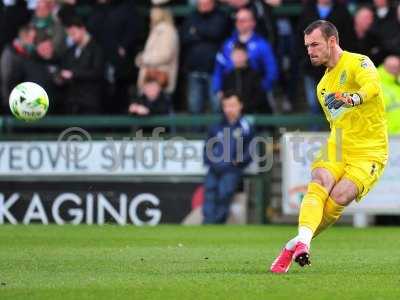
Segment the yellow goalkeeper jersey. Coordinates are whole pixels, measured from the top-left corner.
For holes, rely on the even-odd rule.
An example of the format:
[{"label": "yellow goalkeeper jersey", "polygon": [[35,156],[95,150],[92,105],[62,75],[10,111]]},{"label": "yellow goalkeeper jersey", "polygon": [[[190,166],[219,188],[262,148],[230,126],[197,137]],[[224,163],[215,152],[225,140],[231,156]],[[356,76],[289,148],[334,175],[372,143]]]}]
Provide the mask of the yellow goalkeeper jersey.
[{"label": "yellow goalkeeper jersey", "polygon": [[[330,145],[334,144],[338,149],[342,148],[342,155],[356,159],[364,159],[373,160],[385,164],[388,157],[388,138],[383,95],[380,83],[379,75],[372,61],[366,56],[350,52],[344,51],[335,67],[331,69],[326,69],[325,73],[317,87],[317,95],[331,128],[331,132],[328,141]],[[359,93],[363,100],[362,104],[354,107],[334,109],[328,109],[325,105],[325,94],[340,92]]]}]

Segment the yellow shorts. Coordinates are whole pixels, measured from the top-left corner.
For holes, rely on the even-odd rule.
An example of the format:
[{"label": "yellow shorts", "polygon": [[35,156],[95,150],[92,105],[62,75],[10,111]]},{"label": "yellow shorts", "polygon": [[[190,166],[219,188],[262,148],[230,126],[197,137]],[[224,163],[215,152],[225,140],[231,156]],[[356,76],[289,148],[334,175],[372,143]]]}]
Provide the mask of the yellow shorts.
[{"label": "yellow shorts", "polygon": [[353,182],[358,187],[358,195],[356,201],[360,201],[373,187],[379,179],[384,170],[385,164],[374,160],[368,160],[368,158],[359,158],[341,153],[338,154],[334,146],[330,146],[329,148],[323,148],[318,155],[312,165],[312,170],[319,168],[327,169],[334,177],[336,182],[343,178],[345,178]]}]

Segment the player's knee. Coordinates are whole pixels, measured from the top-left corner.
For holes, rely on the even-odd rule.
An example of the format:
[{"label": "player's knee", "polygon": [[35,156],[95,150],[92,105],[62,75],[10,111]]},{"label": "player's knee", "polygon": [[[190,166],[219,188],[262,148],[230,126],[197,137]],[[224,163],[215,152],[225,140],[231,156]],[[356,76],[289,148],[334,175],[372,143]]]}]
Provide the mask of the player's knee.
[{"label": "player's knee", "polygon": [[333,177],[331,175],[317,170],[313,175],[312,182],[314,182],[324,187],[328,192],[329,193],[332,189],[335,183],[335,181]]},{"label": "player's knee", "polygon": [[322,186],[324,186],[323,181],[322,180],[318,178],[315,178],[311,180],[313,182],[318,184]]},{"label": "player's knee", "polygon": [[333,189],[331,193],[330,194],[331,199],[335,201],[337,205],[345,206],[348,204],[349,200],[347,194],[343,191],[338,190],[340,189]]}]

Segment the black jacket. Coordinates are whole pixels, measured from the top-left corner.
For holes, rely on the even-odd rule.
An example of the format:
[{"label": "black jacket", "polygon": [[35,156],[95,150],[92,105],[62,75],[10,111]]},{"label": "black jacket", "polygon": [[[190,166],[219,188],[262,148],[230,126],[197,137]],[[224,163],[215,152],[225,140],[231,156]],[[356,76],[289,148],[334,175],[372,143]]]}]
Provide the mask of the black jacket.
[{"label": "black jacket", "polygon": [[8,111],[8,99],[9,95],[12,90],[17,84],[21,82],[21,75],[23,72],[23,66],[24,62],[31,54],[25,49],[19,46],[14,42],[5,47],[1,54],[0,63],[0,74],[1,92],[2,104],[3,108],[6,108],[5,111]]},{"label": "black jacket", "polygon": [[184,60],[185,68],[189,71],[195,71],[211,73],[213,71],[216,54],[223,41],[229,32],[229,19],[227,15],[219,9],[217,7],[213,12],[206,14],[201,14],[197,11],[190,15],[184,22],[181,32],[181,41],[184,48],[185,57]]},{"label": "black jacket", "polygon": [[378,36],[382,44],[384,55],[394,54],[396,55],[400,55],[400,36],[398,33],[400,29],[400,19],[395,16],[388,17],[383,21],[381,21],[379,27],[374,27],[372,31]]},{"label": "black jacket", "polygon": [[271,45],[275,48],[277,41],[277,36],[276,19],[274,15],[272,6],[266,3],[262,0],[252,0],[248,6],[253,12],[256,18],[257,25],[256,27],[256,31],[266,38]]},{"label": "black jacket", "polygon": [[48,95],[51,104],[49,108],[50,108],[51,112],[63,112],[63,102],[61,98],[61,94],[58,93],[57,88],[55,81],[56,74],[59,69],[58,62],[51,60],[45,60],[35,55],[30,58],[23,61],[22,74],[20,74],[20,81],[27,81],[36,83],[43,87]]},{"label": "black jacket", "polygon": [[100,105],[100,99],[102,92],[102,88],[104,76],[104,61],[103,52],[99,45],[91,39],[87,45],[82,50],[82,51],[77,58],[75,53],[78,48],[75,46],[69,49],[62,64],[62,68],[70,70],[73,72],[73,77],[71,81],[67,83],[67,97],[66,102],[69,103],[71,109],[69,113],[99,113]]},{"label": "black jacket", "polygon": [[163,93],[161,93],[159,97],[155,100],[154,101],[150,101],[143,95],[137,99],[134,100],[133,103],[141,104],[142,105],[149,109],[149,115],[163,114],[167,114],[169,112],[169,108],[167,99]]},{"label": "black jacket", "polygon": [[[143,23],[138,20],[139,16],[136,9],[134,0],[123,1],[117,0],[113,0],[103,4],[96,4],[88,20],[88,29],[104,51],[105,60],[110,63],[115,67],[115,75],[116,79],[126,79],[129,74],[134,55],[137,51],[138,47],[138,40],[144,31],[141,24]],[[126,52],[126,57],[121,57],[118,53],[118,47],[124,48]]]},{"label": "black jacket", "polygon": [[244,68],[238,68],[234,69],[230,72],[224,76],[223,83],[223,91],[236,91],[240,96],[243,103],[243,112],[250,114],[258,113],[271,112],[267,103],[265,94],[261,86],[261,78],[259,74],[255,71],[248,67]]},{"label": "black jacket", "polygon": [[26,1],[22,0],[17,0],[15,4],[10,6],[5,6],[1,0],[0,5],[0,52],[4,48],[6,44],[12,41],[17,35],[18,29],[23,25],[30,21],[31,14],[27,7]]},{"label": "black jacket", "polygon": [[363,38],[356,37],[355,41],[356,43],[356,47],[355,52],[368,56],[372,60],[376,66],[380,65],[383,61],[387,54],[385,50],[382,42],[380,37],[373,31],[369,30]]}]

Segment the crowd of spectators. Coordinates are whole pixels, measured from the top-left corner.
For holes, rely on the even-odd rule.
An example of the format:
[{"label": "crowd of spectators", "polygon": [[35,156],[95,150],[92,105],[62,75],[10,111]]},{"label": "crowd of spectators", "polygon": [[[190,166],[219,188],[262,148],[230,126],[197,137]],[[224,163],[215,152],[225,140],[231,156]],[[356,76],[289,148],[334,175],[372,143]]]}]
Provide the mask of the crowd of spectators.
[{"label": "crowd of spectators", "polygon": [[[400,68],[392,67],[400,62],[400,4],[388,0],[358,1],[310,0],[297,1],[283,0],[159,0],[144,1],[120,0],[1,0],[0,5],[0,50],[1,114],[8,114],[8,96],[12,88],[21,81],[35,81],[47,90],[52,102],[51,112],[55,114],[128,114],[135,115],[166,114],[175,110],[196,114],[206,112],[221,112],[221,100],[226,91],[235,91],[241,98],[244,113],[271,113],[297,111],[321,112],[315,94],[315,87],[324,69],[311,67],[303,45],[303,30],[310,22],[323,18],[334,23],[340,32],[340,42],[344,49],[369,55],[386,81],[385,94],[395,89],[391,95],[398,95]],[[295,16],[273,14],[274,8],[289,3],[301,4],[302,12]],[[170,9],[173,4],[190,4],[196,9],[184,16],[174,17]]]}]

